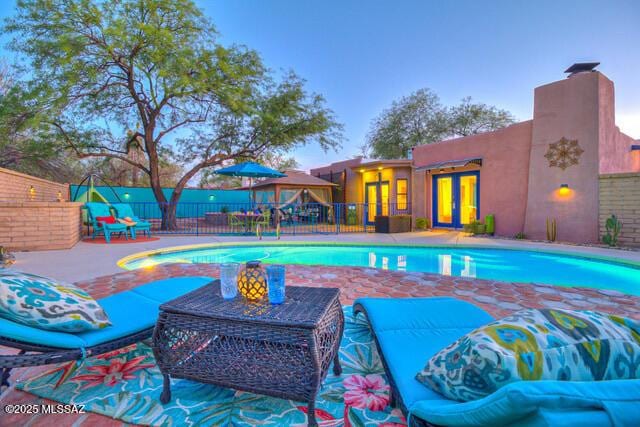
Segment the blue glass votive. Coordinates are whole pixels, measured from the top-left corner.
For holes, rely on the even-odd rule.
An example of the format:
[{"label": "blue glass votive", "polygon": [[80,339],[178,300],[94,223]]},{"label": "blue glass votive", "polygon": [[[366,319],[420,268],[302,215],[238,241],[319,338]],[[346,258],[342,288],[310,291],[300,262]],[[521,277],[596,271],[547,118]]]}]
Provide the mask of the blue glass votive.
[{"label": "blue glass votive", "polygon": [[268,296],[271,304],[282,304],[285,300],[285,265],[269,265],[266,267],[268,287]]}]

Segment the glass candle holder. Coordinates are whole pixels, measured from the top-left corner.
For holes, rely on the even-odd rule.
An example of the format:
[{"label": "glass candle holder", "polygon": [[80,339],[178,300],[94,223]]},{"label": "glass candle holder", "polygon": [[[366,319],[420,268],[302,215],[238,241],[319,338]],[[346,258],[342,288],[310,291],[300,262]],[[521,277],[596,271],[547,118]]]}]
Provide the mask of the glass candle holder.
[{"label": "glass candle holder", "polygon": [[270,265],[266,267],[268,287],[268,297],[271,304],[282,304],[285,300],[285,265]]},{"label": "glass candle holder", "polygon": [[238,272],[240,267],[240,263],[222,263],[220,267],[221,294],[224,299],[232,299],[236,297],[238,292],[237,283]]}]

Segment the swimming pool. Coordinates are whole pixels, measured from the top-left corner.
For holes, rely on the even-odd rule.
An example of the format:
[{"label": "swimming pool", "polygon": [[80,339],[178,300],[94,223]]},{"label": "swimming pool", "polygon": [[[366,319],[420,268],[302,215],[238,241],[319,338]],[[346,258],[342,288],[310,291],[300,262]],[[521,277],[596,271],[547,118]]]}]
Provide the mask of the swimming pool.
[{"label": "swimming pool", "polygon": [[563,286],[580,286],[616,290],[627,294],[640,295],[640,266],[606,259],[582,257],[563,253],[509,249],[466,247],[378,245],[374,246],[334,244],[232,244],[200,245],[192,247],[179,247],[133,255],[120,260],[119,265],[123,268],[130,270],[166,263],[206,263],[243,262],[256,259],[268,263],[365,267],[414,272],[425,272],[445,275],[526,283],[542,283]]}]

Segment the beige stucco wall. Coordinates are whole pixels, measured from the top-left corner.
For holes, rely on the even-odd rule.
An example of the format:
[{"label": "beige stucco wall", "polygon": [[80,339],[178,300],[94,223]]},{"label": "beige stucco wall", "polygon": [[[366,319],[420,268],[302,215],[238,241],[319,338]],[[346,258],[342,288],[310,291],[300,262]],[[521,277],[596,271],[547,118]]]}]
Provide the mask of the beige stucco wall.
[{"label": "beige stucco wall", "polygon": [[13,251],[38,250],[65,249],[73,247],[81,238],[81,209],[82,203],[64,202],[43,202],[24,201],[20,202],[0,202],[0,246],[4,246]]},{"label": "beige stucco wall", "polygon": [[640,173],[627,173],[625,174],[611,174],[601,175],[599,179],[599,194],[600,198],[599,217],[599,232],[600,238],[605,232],[605,221],[614,213],[622,223],[621,233],[619,239],[619,245],[624,246],[640,246]]},{"label": "beige stucco wall", "polygon": [[[69,200],[69,185],[54,182],[38,178],[7,169],[0,168],[0,202],[10,202],[31,200],[34,201],[57,201],[59,191],[64,200]],[[34,193],[29,192],[32,185],[34,189]]]}]

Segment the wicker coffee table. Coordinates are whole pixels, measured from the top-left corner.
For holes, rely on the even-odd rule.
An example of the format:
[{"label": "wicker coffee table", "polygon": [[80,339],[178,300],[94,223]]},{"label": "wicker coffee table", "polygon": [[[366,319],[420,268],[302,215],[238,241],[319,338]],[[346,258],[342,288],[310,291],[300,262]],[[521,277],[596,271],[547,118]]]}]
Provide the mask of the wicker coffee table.
[{"label": "wicker coffee table", "polygon": [[317,426],[315,415],[315,398],[333,360],[333,374],[341,375],[338,352],[344,328],[344,317],[339,300],[339,290],[330,288],[286,287],[286,301],[279,305],[270,305],[266,299],[260,303],[250,303],[239,297],[227,301],[221,297],[219,281],[214,282],[160,306],[160,313],[153,336],[153,349],[156,360],[165,380],[160,400],[164,404],[171,400],[170,377],[187,379],[245,391],[308,403],[308,425]]}]

